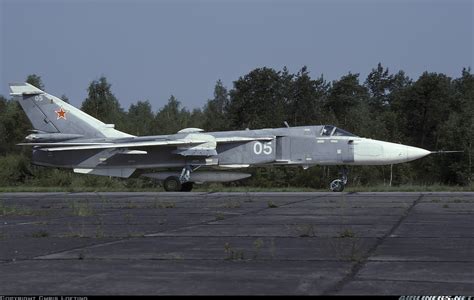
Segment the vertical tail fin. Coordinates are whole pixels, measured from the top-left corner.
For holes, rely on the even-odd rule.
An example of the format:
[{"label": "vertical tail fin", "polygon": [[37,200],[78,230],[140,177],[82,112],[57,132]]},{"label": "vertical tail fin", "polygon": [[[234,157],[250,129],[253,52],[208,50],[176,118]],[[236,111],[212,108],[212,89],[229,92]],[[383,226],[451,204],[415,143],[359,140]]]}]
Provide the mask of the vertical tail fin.
[{"label": "vertical tail fin", "polygon": [[45,92],[27,83],[14,83],[10,85],[10,95],[15,96],[31,122],[35,130],[50,133],[54,133],[77,134],[87,138],[100,138],[104,137],[109,138],[132,137],[130,135],[114,129],[110,124],[106,124],[85,113],[80,110],[56,97]]}]

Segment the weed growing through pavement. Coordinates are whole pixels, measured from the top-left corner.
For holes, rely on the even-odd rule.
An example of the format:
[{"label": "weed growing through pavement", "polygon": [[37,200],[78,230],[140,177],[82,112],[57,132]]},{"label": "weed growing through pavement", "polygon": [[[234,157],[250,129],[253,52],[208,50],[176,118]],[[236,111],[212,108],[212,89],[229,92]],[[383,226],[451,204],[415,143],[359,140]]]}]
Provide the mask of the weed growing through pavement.
[{"label": "weed growing through pavement", "polygon": [[269,209],[270,208],[278,208],[278,206],[272,201],[268,201],[267,205]]},{"label": "weed growing through pavement", "polygon": [[346,229],[340,233],[338,237],[341,238],[352,238],[356,237],[355,233],[351,230],[353,229],[347,228],[349,229]]},{"label": "weed growing through pavement", "polygon": [[243,260],[244,258],[244,251],[242,250],[236,250],[231,247],[229,243],[225,243],[224,248],[224,250],[227,255],[228,256],[224,259],[227,260]]},{"label": "weed growing through pavement", "polygon": [[0,201],[0,216],[26,216],[39,215],[42,213],[39,211],[33,211],[32,209],[28,208],[24,208],[16,206],[10,205],[5,205],[1,199]]},{"label": "weed growing through pavement", "polygon": [[80,202],[76,203],[77,202],[73,200],[71,203],[72,214],[76,216],[85,217],[91,216],[95,215],[95,211],[93,209],[90,205],[88,200],[84,203]]},{"label": "weed growing through pavement", "polygon": [[80,231],[77,231],[73,229],[72,224],[68,222],[68,227],[70,232],[68,236],[67,234],[67,237],[78,237],[82,238],[85,237],[84,230],[85,225],[83,221],[81,224]]},{"label": "weed growing through pavement", "polygon": [[316,236],[313,224],[302,224],[304,225],[299,225],[296,227],[297,233],[299,237],[314,237]]},{"label": "weed growing through pavement", "polygon": [[274,259],[275,257],[276,248],[275,245],[275,240],[276,239],[272,238],[271,237],[269,250],[270,252],[271,258]]},{"label": "weed growing through pavement", "polygon": [[105,236],[104,229],[104,224],[103,219],[104,218],[100,217],[98,218],[99,222],[96,228],[96,233],[95,237],[98,238],[103,238]]},{"label": "weed growing through pavement", "polygon": [[125,224],[129,225],[132,224],[133,215],[130,213],[125,213],[123,217],[124,217]]},{"label": "weed growing through pavement", "polygon": [[448,202],[455,203],[469,203],[469,201],[467,200],[462,199],[458,198],[455,198],[450,201]]},{"label": "weed growing through pavement", "polygon": [[344,260],[349,260],[355,262],[359,262],[363,259],[363,255],[361,241],[350,229],[346,229],[346,230],[342,232],[339,236],[331,240],[331,244],[333,252],[337,258]]},{"label": "weed growing through pavement", "polygon": [[41,230],[39,231],[33,232],[31,235],[31,237],[36,238],[42,238],[49,237],[49,233],[47,231]]},{"label": "weed growing through pavement", "polygon": [[254,246],[255,253],[254,254],[253,259],[257,259],[258,255],[259,256],[261,249],[264,245],[264,241],[260,238],[256,240],[255,240],[253,244]]},{"label": "weed growing through pavement", "polygon": [[218,213],[216,216],[216,221],[224,220],[225,218],[224,214],[222,213]]},{"label": "weed growing through pavement", "polygon": [[225,208],[230,208],[228,209],[235,208],[241,208],[241,204],[240,201],[236,200],[232,200],[230,201],[225,204]]},{"label": "weed growing through pavement", "polygon": [[176,204],[172,202],[168,202],[155,200],[154,203],[153,207],[156,209],[166,209],[175,208]]},{"label": "weed growing through pavement", "polygon": [[126,203],[128,204],[122,208],[126,209],[134,209],[138,208],[138,205],[137,205],[133,203],[129,202],[130,203]]}]

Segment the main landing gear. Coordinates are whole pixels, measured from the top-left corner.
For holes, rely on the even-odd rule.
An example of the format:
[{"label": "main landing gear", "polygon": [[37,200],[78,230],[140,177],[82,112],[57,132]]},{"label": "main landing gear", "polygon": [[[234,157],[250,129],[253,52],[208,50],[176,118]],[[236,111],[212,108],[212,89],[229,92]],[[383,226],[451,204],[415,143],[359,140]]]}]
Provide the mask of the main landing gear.
[{"label": "main landing gear", "polygon": [[333,180],[330,184],[330,187],[331,191],[336,192],[341,192],[343,191],[348,179],[348,171],[347,167],[343,166],[340,171],[341,178]]},{"label": "main landing gear", "polygon": [[165,179],[163,185],[165,191],[184,192],[190,192],[193,188],[194,182],[189,181],[191,178],[190,173],[200,167],[197,167],[193,169],[192,166],[187,166],[183,168],[183,169],[180,176],[170,176]]}]

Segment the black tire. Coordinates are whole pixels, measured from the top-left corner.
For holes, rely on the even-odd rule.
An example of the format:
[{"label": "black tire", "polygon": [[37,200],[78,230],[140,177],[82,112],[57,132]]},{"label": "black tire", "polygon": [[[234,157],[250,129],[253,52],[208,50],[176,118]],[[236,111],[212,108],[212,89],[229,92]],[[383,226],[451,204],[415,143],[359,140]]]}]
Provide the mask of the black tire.
[{"label": "black tire", "polygon": [[181,189],[182,192],[190,192],[193,188],[193,182],[186,182],[182,184]]},{"label": "black tire", "polygon": [[330,185],[330,189],[334,192],[341,192],[343,191],[345,186],[342,180],[338,179],[332,181]]},{"label": "black tire", "polygon": [[166,178],[163,184],[164,190],[170,192],[170,191],[174,192],[181,191],[182,185],[178,177],[174,176],[169,176],[171,177]]}]

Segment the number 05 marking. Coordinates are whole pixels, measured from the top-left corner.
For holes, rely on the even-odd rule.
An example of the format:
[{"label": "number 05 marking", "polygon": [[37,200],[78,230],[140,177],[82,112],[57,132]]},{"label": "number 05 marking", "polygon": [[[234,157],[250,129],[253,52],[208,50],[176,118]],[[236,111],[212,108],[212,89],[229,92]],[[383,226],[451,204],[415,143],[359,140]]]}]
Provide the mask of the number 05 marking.
[{"label": "number 05 marking", "polygon": [[267,142],[262,144],[261,142],[255,142],[253,146],[254,153],[258,155],[262,154],[262,153],[266,155],[270,155],[272,152],[271,142]]}]

